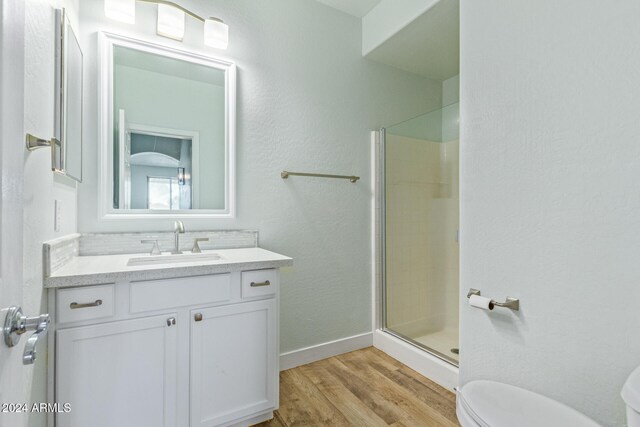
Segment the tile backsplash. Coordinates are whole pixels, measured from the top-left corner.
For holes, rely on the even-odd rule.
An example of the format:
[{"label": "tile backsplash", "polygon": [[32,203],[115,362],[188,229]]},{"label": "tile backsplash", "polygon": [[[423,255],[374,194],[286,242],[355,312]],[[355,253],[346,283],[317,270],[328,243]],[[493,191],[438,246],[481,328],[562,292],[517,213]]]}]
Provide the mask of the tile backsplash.
[{"label": "tile backsplash", "polygon": [[[141,240],[157,240],[161,251],[165,252],[174,249],[174,232],[143,232],[141,233],[124,233],[72,234],[48,241],[43,243],[43,269],[45,278],[76,256],[88,256],[143,253],[150,253],[153,244],[141,243]],[[191,251],[195,238],[207,238],[210,240],[198,242],[202,250],[228,249],[258,247],[258,232],[254,230],[219,230],[217,231],[201,231],[187,232],[180,234],[180,251]]]},{"label": "tile backsplash", "polygon": [[68,235],[52,240],[48,241],[43,244],[43,273],[45,277],[49,276],[51,273],[67,263],[74,257],[79,255],[79,239],[81,235],[76,233]]},{"label": "tile backsplash", "polygon": [[[161,251],[171,251],[174,246],[174,232],[143,232],[141,233],[115,233],[93,234],[82,234],[79,240],[80,252],[82,256],[119,254],[128,253],[147,253],[151,251],[153,245],[147,243],[143,244],[140,240],[157,240]],[[195,238],[207,238],[210,240],[198,243],[202,250],[258,247],[258,232],[249,230],[224,230],[222,231],[197,231],[180,234],[180,251],[191,251]]]}]

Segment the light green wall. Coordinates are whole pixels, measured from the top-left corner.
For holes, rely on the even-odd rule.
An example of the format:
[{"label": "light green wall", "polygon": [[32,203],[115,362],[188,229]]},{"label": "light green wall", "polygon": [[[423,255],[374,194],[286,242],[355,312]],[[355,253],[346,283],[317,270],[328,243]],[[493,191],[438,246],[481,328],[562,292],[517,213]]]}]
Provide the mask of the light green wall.
[{"label": "light green wall", "polygon": [[440,142],[455,140],[459,139],[459,76],[455,76],[442,82],[442,107],[430,112],[394,125],[387,127],[387,133],[394,135],[417,139]]},{"label": "light green wall", "polygon": [[[202,45],[202,23],[188,19],[185,38],[181,44],[155,35],[156,6],[137,1],[136,27],[105,20],[103,0],[82,0],[83,36],[89,46],[95,46],[97,30],[125,32],[151,41],[235,61],[238,69],[237,123],[237,217],[233,219],[184,219],[187,230],[236,229],[258,229],[260,234],[260,246],[293,257],[295,266],[283,270],[281,276],[281,351],[286,352],[372,331],[371,186],[371,148],[370,131],[441,107],[441,83],[368,60],[361,56],[361,20],[311,0],[221,0],[214,3],[191,0],[180,1],[182,5],[206,16],[220,16],[230,25],[230,45],[225,52]],[[165,220],[123,221],[102,221],[96,217],[97,176],[92,166],[80,191],[80,229],[85,232],[170,230],[172,222]],[[279,174],[284,168],[296,171],[359,175],[361,179],[355,185],[346,181],[293,177],[283,181]],[[89,86],[97,84],[96,53],[88,48],[85,58]],[[88,139],[98,139],[98,125],[90,120],[98,115],[92,111],[86,129]],[[85,160],[97,166],[96,148],[88,147]],[[95,108],[97,100],[90,91],[86,100],[87,109]]]},{"label": "light green wall", "polygon": [[462,240],[461,290],[478,287],[484,296],[519,297],[522,306],[518,313],[497,310],[491,313],[462,306],[460,384],[479,379],[491,379],[537,392],[590,416],[602,427],[625,427],[625,403],[619,394],[629,374],[640,364],[640,317],[638,307],[640,297],[638,252],[640,235],[638,178],[640,174],[640,87],[638,83],[640,26],[640,3],[636,0],[598,1],[492,1],[461,1],[461,40],[463,56],[461,75],[462,130],[461,163]]},{"label": "light green wall", "polygon": [[443,110],[439,107],[438,109],[387,128],[387,132],[390,134],[410,138],[438,142],[442,141]]},{"label": "light green wall", "polygon": [[441,82],[443,91],[442,98],[443,98],[442,105],[445,106],[455,103],[459,102],[459,81],[460,83],[459,74]]}]

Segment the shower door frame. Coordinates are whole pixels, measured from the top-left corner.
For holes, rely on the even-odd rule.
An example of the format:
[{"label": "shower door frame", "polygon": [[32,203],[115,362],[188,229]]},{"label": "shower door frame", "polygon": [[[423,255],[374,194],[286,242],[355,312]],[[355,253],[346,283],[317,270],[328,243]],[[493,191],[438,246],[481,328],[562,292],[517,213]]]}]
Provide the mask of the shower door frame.
[{"label": "shower door frame", "polygon": [[380,214],[379,223],[380,238],[379,241],[379,257],[378,261],[380,266],[380,281],[379,316],[378,320],[380,328],[383,332],[393,336],[436,357],[441,360],[458,368],[459,362],[433,349],[387,327],[387,290],[386,257],[386,149],[386,128],[382,128],[378,131],[379,141],[378,159],[379,189],[378,206]]}]

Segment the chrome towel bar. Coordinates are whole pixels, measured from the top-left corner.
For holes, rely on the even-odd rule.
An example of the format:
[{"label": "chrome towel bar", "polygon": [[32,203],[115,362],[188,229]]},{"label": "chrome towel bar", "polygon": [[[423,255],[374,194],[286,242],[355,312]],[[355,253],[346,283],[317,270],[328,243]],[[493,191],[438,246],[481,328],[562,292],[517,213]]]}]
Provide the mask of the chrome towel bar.
[{"label": "chrome towel bar", "polygon": [[[492,299],[491,304],[498,307],[508,308],[515,311],[519,311],[519,299],[514,298],[510,297],[506,297],[505,302],[498,302]],[[467,294],[467,298],[469,298],[473,295],[481,295],[481,290],[471,288]]]},{"label": "chrome towel bar", "polygon": [[347,179],[353,183],[357,182],[360,178],[359,176],[333,175],[329,174],[307,173],[298,172],[282,171],[281,176],[282,179],[286,179],[290,176],[300,176],[317,177],[326,178]]}]

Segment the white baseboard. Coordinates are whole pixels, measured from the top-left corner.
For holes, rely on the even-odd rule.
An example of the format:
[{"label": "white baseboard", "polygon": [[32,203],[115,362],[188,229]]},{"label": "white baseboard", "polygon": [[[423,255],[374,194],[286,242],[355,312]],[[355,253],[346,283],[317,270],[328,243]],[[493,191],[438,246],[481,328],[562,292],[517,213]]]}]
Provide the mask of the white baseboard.
[{"label": "white baseboard", "polygon": [[431,380],[453,392],[458,383],[459,369],[456,367],[406,342],[380,330],[376,330],[373,334],[373,345],[375,347]]},{"label": "white baseboard", "polygon": [[373,333],[369,332],[362,334],[353,336],[309,347],[281,354],[280,357],[280,371],[285,370],[349,352],[368,347],[373,346]]}]

